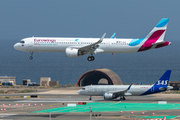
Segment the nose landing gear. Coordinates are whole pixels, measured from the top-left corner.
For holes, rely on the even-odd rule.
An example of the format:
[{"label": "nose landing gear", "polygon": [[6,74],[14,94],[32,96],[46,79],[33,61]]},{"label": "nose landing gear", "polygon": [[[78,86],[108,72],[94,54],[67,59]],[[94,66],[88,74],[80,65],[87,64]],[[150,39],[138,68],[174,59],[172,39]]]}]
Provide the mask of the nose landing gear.
[{"label": "nose landing gear", "polygon": [[33,52],[31,52],[31,56],[29,58],[31,61],[33,58]]}]

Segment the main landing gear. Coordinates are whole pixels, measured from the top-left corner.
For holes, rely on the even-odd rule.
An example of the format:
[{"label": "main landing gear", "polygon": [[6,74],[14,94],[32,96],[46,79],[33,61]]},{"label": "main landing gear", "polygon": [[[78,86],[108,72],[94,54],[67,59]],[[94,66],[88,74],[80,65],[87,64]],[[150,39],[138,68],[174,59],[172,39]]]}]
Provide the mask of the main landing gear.
[{"label": "main landing gear", "polygon": [[33,58],[33,52],[31,52],[31,56],[29,58],[31,61]]},{"label": "main landing gear", "polygon": [[89,100],[92,100],[92,96],[90,96]]},{"label": "main landing gear", "polygon": [[125,100],[127,99],[123,96],[120,96],[120,100]]},{"label": "main landing gear", "polygon": [[90,56],[86,59],[89,61],[94,61],[95,57],[94,56]]}]

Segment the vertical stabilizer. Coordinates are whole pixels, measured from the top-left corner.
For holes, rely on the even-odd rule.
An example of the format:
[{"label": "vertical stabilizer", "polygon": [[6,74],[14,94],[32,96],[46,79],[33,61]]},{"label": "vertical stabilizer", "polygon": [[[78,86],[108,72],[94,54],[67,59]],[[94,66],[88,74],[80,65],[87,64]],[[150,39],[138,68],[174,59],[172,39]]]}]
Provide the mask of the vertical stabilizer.
[{"label": "vertical stabilizer", "polygon": [[147,91],[140,95],[146,95],[160,92],[165,91],[169,89],[170,89],[174,88],[170,86],[171,87],[168,86],[171,73],[171,70],[166,70],[166,71],[156,83]]},{"label": "vertical stabilizer", "polygon": [[167,18],[162,18],[160,21],[152,30],[146,37],[147,41],[149,38],[149,40],[153,40],[153,39],[157,41],[163,41],[164,39],[164,38],[166,31],[169,19]]},{"label": "vertical stabilizer", "polygon": [[[138,51],[138,52],[143,51],[150,49],[152,48],[150,47],[154,46],[152,45],[160,42],[163,42],[164,40],[165,35],[169,19],[167,18],[162,18],[158,24],[154,27],[148,35],[144,38],[143,43],[143,44]],[[169,43],[168,41],[167,46]]]},{"label": "vertical stabilizer", "polygon": [[171,70],[167,70],[161,77],[154,85],[168,86],[171,73]]}]

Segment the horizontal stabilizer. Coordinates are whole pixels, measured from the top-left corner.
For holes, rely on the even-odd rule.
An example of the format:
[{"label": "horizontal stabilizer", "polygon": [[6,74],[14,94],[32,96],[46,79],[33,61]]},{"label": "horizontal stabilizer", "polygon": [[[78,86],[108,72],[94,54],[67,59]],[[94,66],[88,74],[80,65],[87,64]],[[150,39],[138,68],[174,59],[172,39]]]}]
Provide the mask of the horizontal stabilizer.
[{"label": "horizontal stabilizer", "polygon": [[[152,43],[152,45],[161,45],[165,43],[166,43],[166,41],[162,41],[160,42]],[[170,42],[169,44],[171,44]]]}]

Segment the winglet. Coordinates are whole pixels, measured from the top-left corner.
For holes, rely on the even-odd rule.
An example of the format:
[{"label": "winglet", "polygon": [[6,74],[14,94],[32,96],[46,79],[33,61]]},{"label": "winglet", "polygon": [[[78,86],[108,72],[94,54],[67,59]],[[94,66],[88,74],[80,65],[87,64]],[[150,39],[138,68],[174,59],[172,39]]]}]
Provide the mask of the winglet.
[{"label": "winglet", "polygon": [[132,84],[130,84],[130,86],[123,92],[125,93],[126,92],[131,88]]},{"label": "winglet", "polygon": [[126,89],[129,90],[131,88],[132,84],[130,84],[130,86]]},{"label": "winglet", "polygon": [[115,39],[114,38],[116,34],[116,31],[111,37],[111,39]]},{"label": "winglet", "polygon": [[99,43],[101,43],[103,40],[106,34],[105,32],[98,42]]}]

